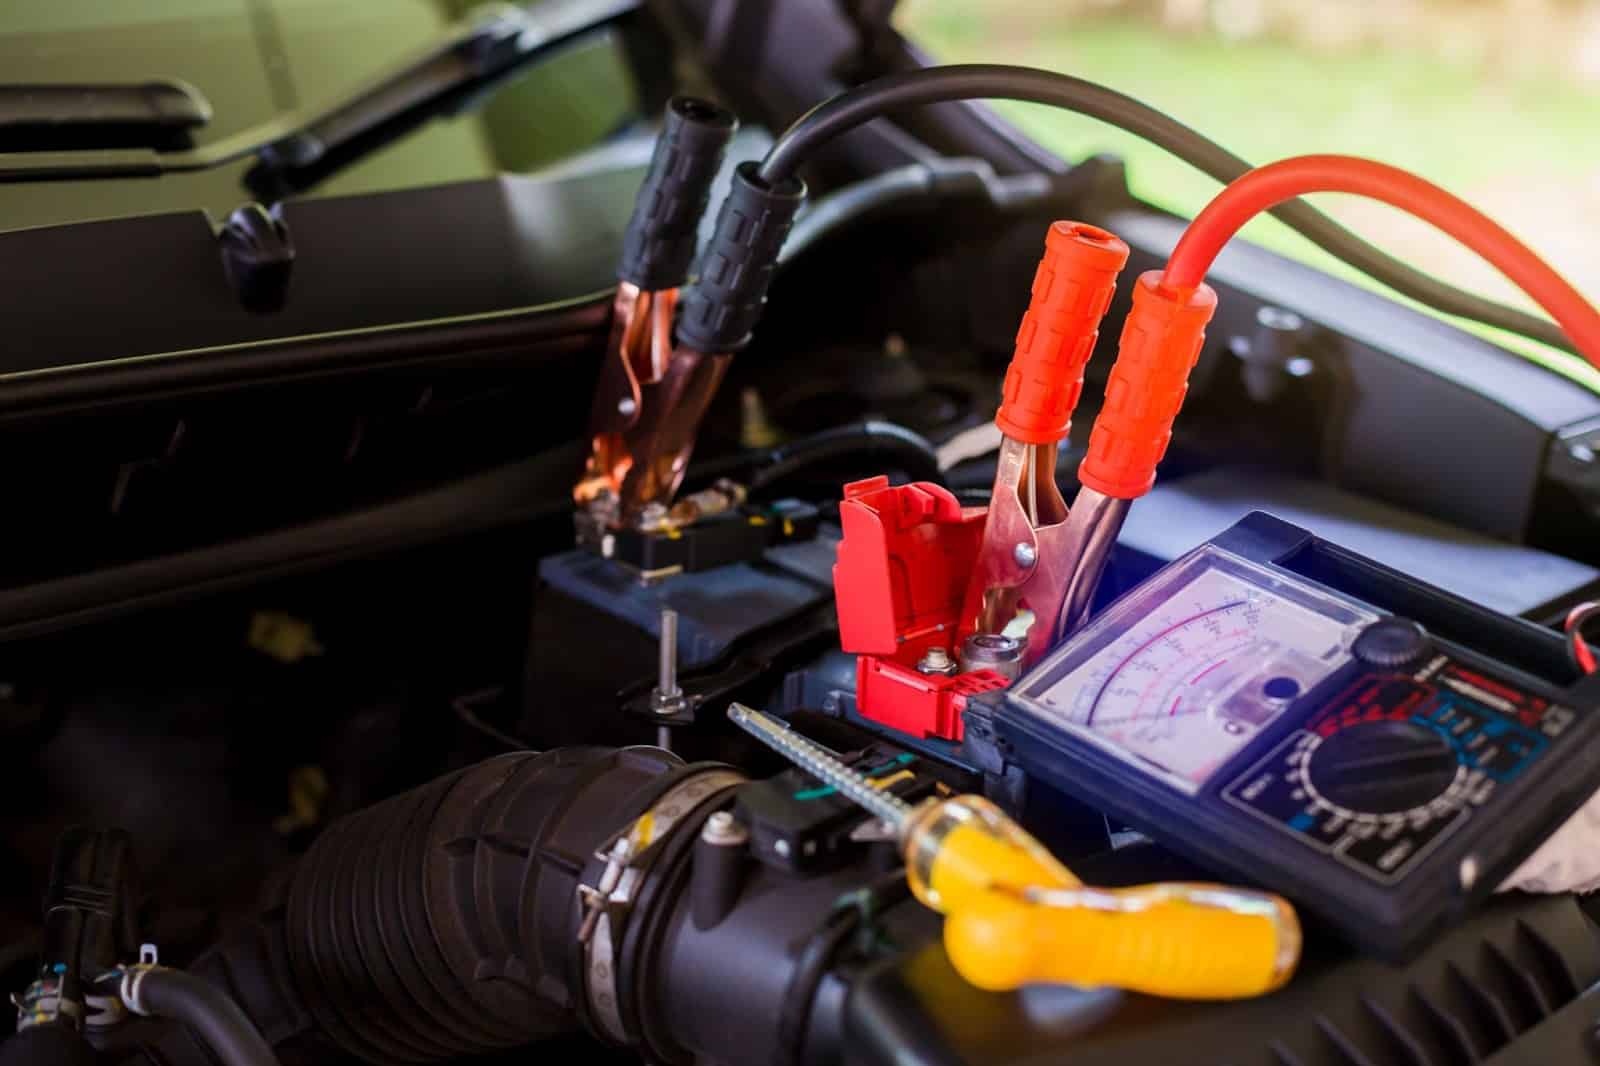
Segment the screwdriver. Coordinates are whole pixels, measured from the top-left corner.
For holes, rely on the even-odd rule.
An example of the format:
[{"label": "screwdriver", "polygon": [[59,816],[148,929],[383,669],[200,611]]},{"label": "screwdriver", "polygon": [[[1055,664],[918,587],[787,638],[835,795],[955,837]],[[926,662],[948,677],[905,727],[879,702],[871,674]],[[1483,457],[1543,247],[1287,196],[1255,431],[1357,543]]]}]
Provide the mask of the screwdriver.
[{"label": "screwdriver", "polygon": [[915,808],[768,715],[734,702],[727,713],[735,724],[884,823],[895,834],[905,857],[909,885],[920,902],[945,915],[944,944],[953,966],[970,984],[996,992],[1034,983],[1108,985],[1172,998],[1225,999],[1262,995],[1283,985],[1293,973],[1301,943],[1299,924],[1290,904],[1274,895],[1213,884],[1167,883],[1108,890],[1086,886],[995,805],[973,794],[930,800]]}]

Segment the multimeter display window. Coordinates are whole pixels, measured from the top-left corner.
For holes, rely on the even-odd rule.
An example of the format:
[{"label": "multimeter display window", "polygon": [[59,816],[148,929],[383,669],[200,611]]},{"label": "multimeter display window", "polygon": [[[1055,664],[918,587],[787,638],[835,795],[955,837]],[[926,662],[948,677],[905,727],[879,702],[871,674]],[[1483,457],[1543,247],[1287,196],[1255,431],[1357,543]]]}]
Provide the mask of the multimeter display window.
[{"label": "multimeter display window", "polygon": [[1354,636],[1380,616],[1279,573],[1207,545],[1166,569],[1116,605],[1044,661],[1012,694],[1011,703],[1022,711],[1108,750],[1133,766],[1192,794],[1304,693],[1348,661]]}]

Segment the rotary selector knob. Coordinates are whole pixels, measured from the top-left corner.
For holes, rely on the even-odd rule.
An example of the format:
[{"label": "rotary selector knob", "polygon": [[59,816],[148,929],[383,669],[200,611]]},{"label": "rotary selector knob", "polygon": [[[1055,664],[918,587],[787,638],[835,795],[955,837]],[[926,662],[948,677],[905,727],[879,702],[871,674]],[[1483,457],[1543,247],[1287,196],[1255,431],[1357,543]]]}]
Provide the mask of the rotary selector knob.
[{"label": "rotary selector knob", "polygon": [[1400,618],[1390,618],[1372,624],[1360,633],[1352,646],[1352,654],[1361,662],[1377,668],[1390,669],[1401,667],[1421,659],[1432,649],[1432,639],[1424,628],[1416,622]]},{"label": "rotary selector knob", "polygon": [[1314,790],[1330,804],[1353,812],[1378,814],[1399,812],[1421,807],[1445,793],[1457,775],[1458,761],[1450,743],[1438,731],[1410,721],[1382,721],[1354,724],[1322,741],[1313,751],[1308,768],[1309,781]]}]

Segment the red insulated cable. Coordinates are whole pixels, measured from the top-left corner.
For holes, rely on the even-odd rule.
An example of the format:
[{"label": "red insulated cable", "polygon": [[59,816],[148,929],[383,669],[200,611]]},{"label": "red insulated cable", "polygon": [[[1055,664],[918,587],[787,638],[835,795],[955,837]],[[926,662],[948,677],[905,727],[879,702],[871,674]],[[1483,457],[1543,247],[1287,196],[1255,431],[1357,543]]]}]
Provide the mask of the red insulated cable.
[{"label": "red insulated cable", "polygon": [[1567,635],[1569,653],[1574,662],[1584,673],[1593,674],[1600,670],[1600,666],[1583,635],[1584,626],[1600,612],[1600,603],[1589,602],[1576,605],[1565,618],[1564,628]]},{"label": "red insulated cable", "polygon": [[1366,159],[1336,155],[1306,155],[1258,167],[1227,186],[1190,224],[1170,257],[1163,280],[1164,287],[1181,292],[1197,288],[1224,245],[1249,219],[1282,203],[1312,192],[1339,192],[1365,196],[1391,205],[1429,222],[1487,260],[1537,302],[1554,318],[1589,362],[1600,369],[1600,314],[1573,286],[1508,231],[1459,198],[1421,178],[1397,168]]}]

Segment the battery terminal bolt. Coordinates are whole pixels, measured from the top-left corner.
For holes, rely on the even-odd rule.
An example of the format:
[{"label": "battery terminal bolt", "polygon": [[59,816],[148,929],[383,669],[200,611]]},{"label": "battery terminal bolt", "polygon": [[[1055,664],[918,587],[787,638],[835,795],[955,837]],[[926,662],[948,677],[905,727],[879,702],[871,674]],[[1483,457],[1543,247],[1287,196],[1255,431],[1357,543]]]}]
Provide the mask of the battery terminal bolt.
[{"label": "battery terminal bolt", "polygon": [[959,664],[951,658],[947,650],[940,646],[933,646],[927,650],[917,664],[917,671],[925,675],[948,676],[955,676],[959,671]]}]

